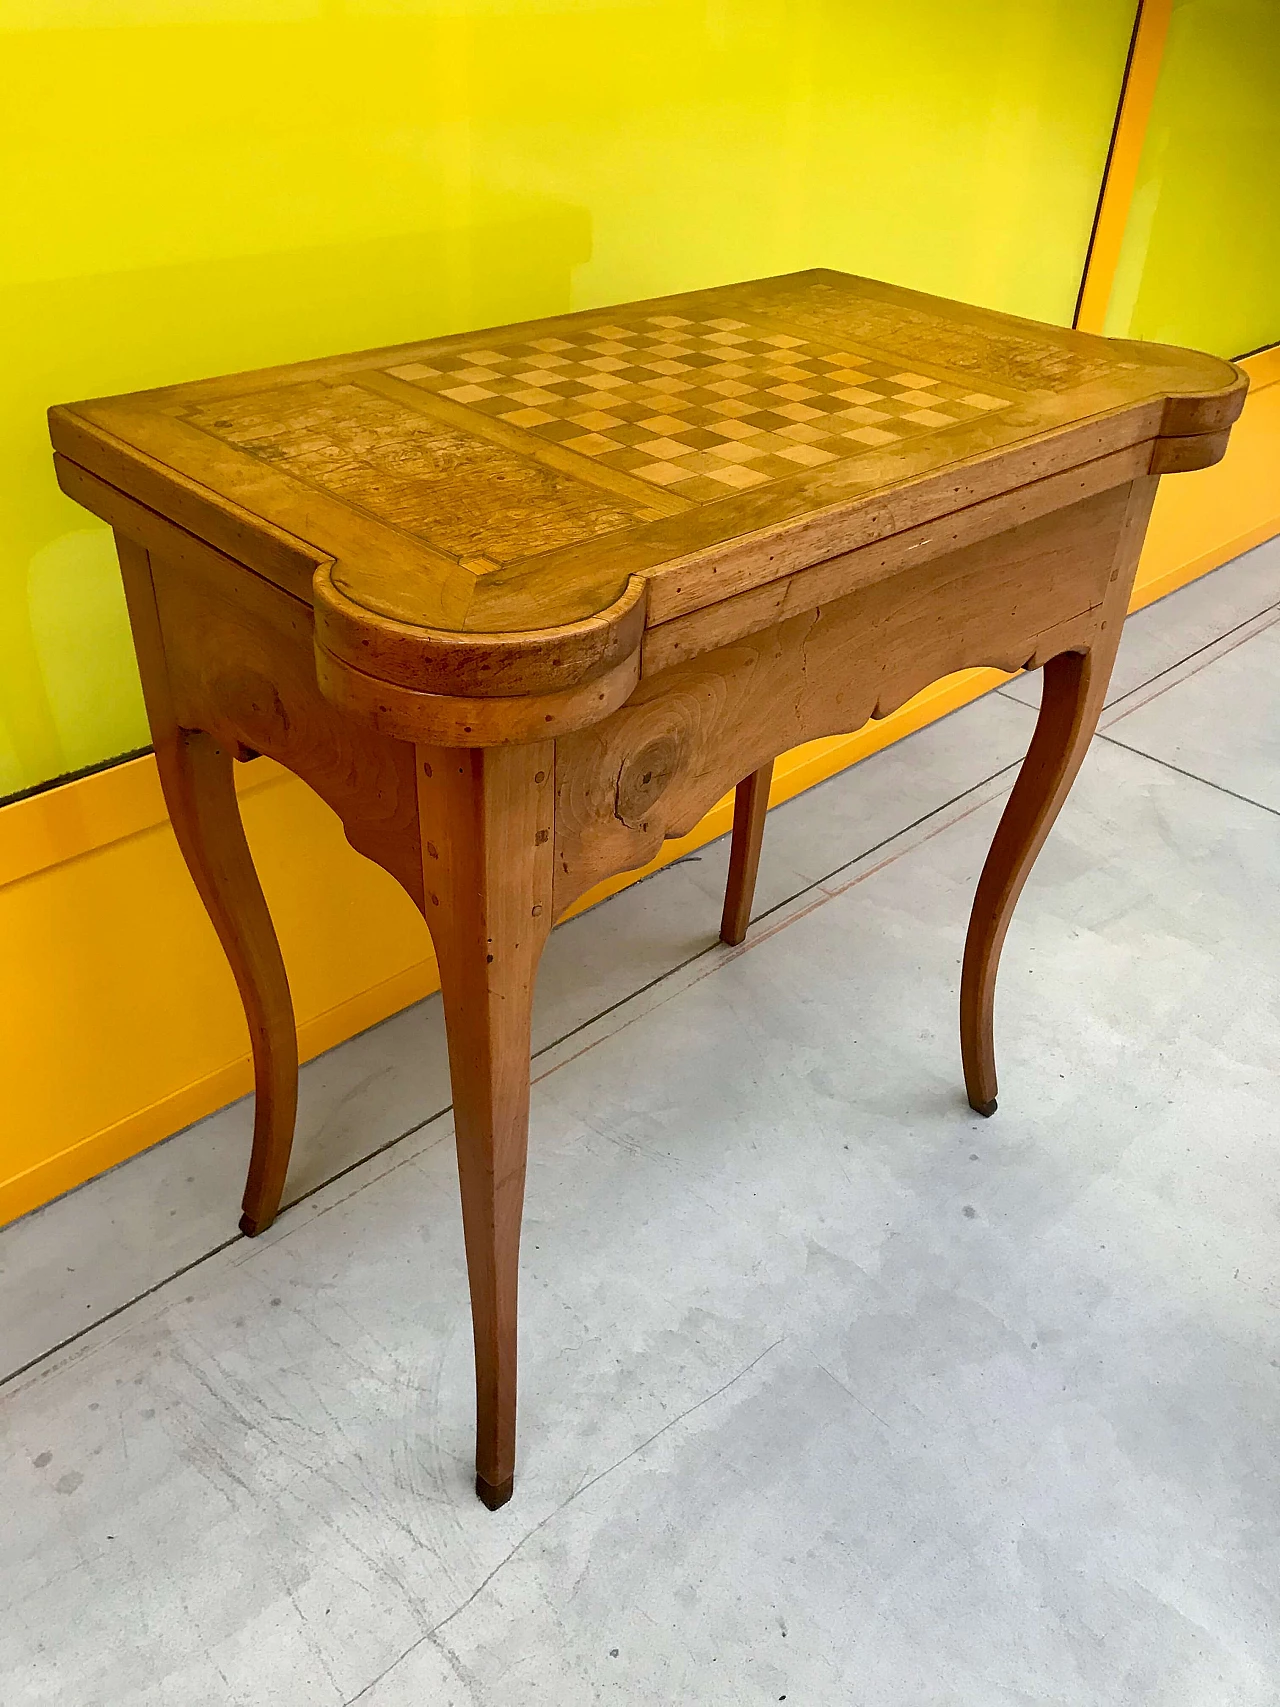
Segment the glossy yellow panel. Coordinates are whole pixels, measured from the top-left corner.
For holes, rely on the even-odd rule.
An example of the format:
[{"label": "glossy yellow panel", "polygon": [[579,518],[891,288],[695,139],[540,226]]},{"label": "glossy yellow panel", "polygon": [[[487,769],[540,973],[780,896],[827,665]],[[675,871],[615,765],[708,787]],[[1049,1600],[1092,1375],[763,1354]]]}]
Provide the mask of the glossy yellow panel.
[{"label": "glossy yellow panel", "polygon": [[1175,0],[1167,41],[1130,216],[1106,320],[1107,332],[1193,346],[1231,357],[1280,341],[1280,3],[1276,0]]},{"label": "glossy yellow panel", "polygon": [[1132,22],[1132,0],[527,0],[0,0],[0,179],[5,185],[0,316],[7,340],[0,426],[0,794],[144,743],[146,734],[108,538],[53,485],[42,415],[49,403],[823,263],[1061,322],[1072,312]]}]

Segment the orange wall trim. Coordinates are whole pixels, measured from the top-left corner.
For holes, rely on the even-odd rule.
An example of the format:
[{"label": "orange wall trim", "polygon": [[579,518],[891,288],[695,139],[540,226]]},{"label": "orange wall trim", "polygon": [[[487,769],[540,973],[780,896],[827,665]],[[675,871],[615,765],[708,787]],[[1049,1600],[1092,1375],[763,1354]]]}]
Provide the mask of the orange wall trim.
[{"label": "orange wall trim", "polygon": [[[232,979],[173,842],[151,758],[141,758],[0,809],[0,1028],[6,1107],[0,1150],[0,1224],[21,1215],[244,1094],[251,1086],[245,1027]],[[432,992],[438,986],[426,928],[409,900],[388,876],[349,848],[336,817],[299,781],[264,758],[237,769],[242,811],[289,965],[304,1059],[314,1056]],[[1140,567],[1133,608],[1139,608],[1280,530],[1280,350],[1248,359],[1254,386],[1225,460],[1212,470],[1164,481]],[[893,715],[852,734],[811,743],[784,756],[776,766],[772,802],[785,800],[982,694],[1005,678],[993,670],[973,670],[934,684]],[[726,797],[684,838],[668,843],[650,867],[602,883],[571,910],[578,912],[730,829],[732,797]]]},{"label": "orange wall trim", "polygon": [[1103,331],[1134,193],[1172,13],[1173,0],[1140,0],[1131,49],[1074,324],[1081,330],[1099,333]]}]

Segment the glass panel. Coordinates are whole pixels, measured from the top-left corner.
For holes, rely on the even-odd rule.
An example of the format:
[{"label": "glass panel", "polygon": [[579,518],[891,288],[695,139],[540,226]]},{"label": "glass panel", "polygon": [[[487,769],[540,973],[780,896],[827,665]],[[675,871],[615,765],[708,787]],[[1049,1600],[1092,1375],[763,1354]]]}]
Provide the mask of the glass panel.
[{"label": "glass panel", "polygon": [[1280,4],[1275,0],[1176,0],[1135,193],[1106,322],[1108,333],[1199,347],[1230,358],[1280,340]]},{"label": "glass panel", "polygon": [[8,341],[0,415],[0,794],[144,743],[147,738],[108,535],[55,490],[42,415],[47,404],[825,263],[1060,322],[1072,313],[1132,22],[1127,0],[453,0],[0,0],[0,175],[6,187],[1,315]]}]

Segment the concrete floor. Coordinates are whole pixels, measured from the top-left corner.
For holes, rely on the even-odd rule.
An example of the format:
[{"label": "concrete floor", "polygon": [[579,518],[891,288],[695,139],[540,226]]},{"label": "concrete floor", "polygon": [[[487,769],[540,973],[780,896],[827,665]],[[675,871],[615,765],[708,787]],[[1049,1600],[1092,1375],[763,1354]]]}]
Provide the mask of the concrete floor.
[{"label": "concrete floor", "polygon": [[429,1000],[307,1067],[290,1211],[258,1242],[233,1237],[252,1113],[242,1102],[0,1233],[3,1471],[0,1535],[0,1701],[17,1704],[513,1707],[787,1701],[809,1707],[1272,1707],[1280,1697],[1280,1283],[1276,1139],[1280,1129],[1280,542],[1271,543],[1131,620],[1101,735],[1029,886],[1006,946],[997,1016],[1002,1106],[989,1123],[965,1107],[955,1038],[958,966],[972,885],[1032,724],[1036,679],[1021,680],[771,814],[753,933],[739,952],[714,945],[727,845],[714,845],[557,931],[540,980],[522,1303],[521,1465],[514,1500],[491,1516],[470,1493],[470,1341],[439,1002]]}]

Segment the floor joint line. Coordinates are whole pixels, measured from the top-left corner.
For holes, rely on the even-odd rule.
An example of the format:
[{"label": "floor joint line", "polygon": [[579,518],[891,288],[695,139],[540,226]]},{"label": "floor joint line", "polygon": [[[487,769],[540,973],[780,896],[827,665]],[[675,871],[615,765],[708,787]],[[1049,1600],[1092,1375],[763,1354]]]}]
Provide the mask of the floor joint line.
[{"label": "floor joint line", "polygon": [[1104,732],[1099,732],[1095,738],[1107,742],[1128,753],[1148,760],[1172,772],[1265,812],[1273,816],[1280,817],[1280,810],[1197,774],[1158,756],[1123,742]]},{"label": "floor joint line", "polygon": [[[840,865],[773,904],[752,919],[753,925],[823,887],[845,872],[1016,768],[1022,760],[1013,760],[879,840]],[[208,1249],[17,1368],[0,1377],[1,1389],[191,1271],[246,1238],[238,1233]],[[722,945],[715,940],[532,1052],[534,1062],[702,959],[715,954]],[[451,1101],[283,1204],[281,1211],[293,1209],[446,1116],[452,1109]],[[659,869],[668,870],[687,861],[681,860]]]}]

